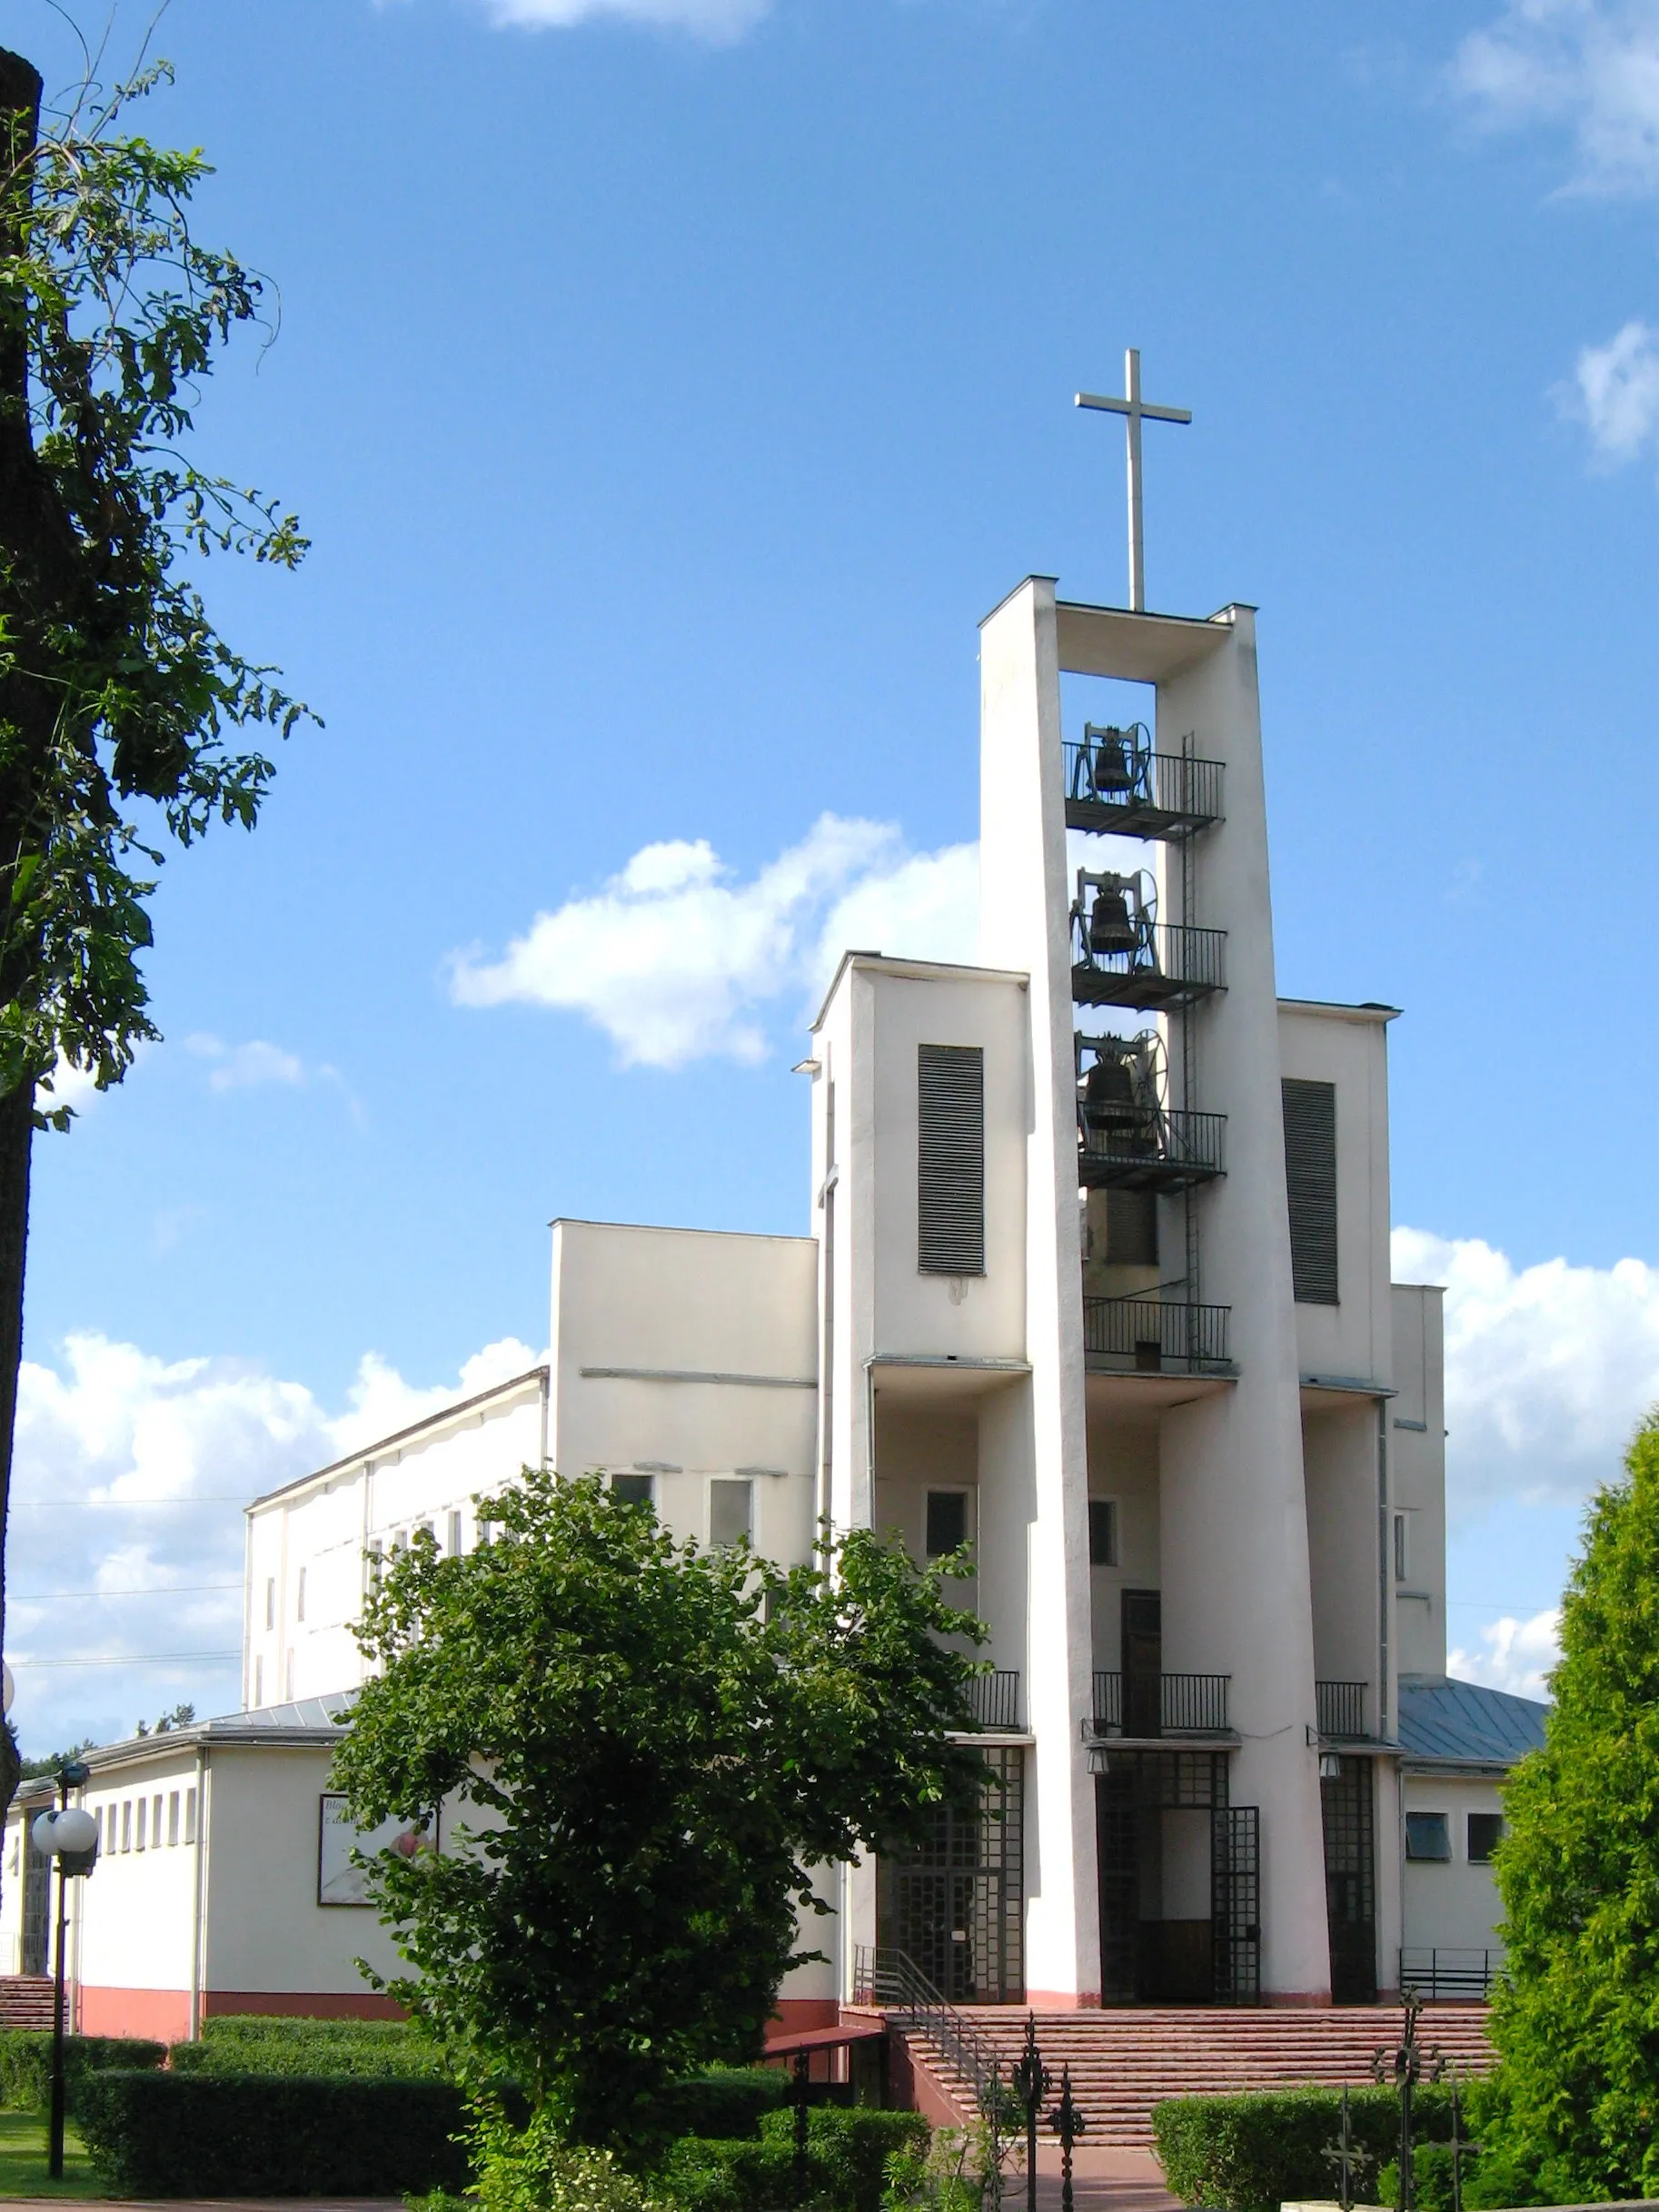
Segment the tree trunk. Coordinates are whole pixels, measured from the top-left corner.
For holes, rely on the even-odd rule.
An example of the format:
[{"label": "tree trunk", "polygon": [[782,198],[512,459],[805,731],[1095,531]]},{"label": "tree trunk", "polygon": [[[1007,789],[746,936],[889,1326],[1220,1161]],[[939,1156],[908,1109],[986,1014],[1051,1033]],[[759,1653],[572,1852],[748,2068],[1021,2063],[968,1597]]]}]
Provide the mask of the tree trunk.
[{"label": "tree trunk", "polygon": [[[10,1487],[22,1332],[33,1130],[34,1084],[26,1079],[0,1097],[0,1652],[5,1648],[5,1543],[9,1523]],[[21,327],[0,331],[0,506],[5,506],[5,538],[13,551],[32,533],[27,527],[39,501],[28,415],[27,338]],[[0,48],[0,179],[6,188],[0,220],[0,247],[15,252],[19,244],[14,211],[30,189],[27,166],[37,138],[43,84],[38,72],[22,56]],[[9,1805],[18,1781],[18,1752],[9,1724],[0,1730],[0,1805]],[[5,858],[11,858],[15,845],[7,838]],[[14,717],[26,727],[28,713]]]},{"label": "tree trunk", "polygon": [[[5,1610],[5,1572],[18,1382],[22,1349],[25,1262],[30,1198],[34,1094],[31,1083],[0,1097],[0,1649],[4,1649]],[[9,1804],[18,1781],[17,1751],[9,1727],[0,1732],[0,1804]]]}]

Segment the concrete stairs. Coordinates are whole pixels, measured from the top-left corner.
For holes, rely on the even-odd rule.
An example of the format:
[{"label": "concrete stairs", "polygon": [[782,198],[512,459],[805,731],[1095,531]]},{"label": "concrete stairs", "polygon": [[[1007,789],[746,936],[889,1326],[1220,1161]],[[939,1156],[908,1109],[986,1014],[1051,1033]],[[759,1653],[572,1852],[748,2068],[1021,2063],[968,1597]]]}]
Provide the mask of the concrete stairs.
[{"label": "concrete stairs", "polygon": [[0,1976],[0,2028],[52,2029],[54,1986],[49,1976]]},{"label": "concrete stairs", "polygon": [[[1306,2009],[1136,2009],[1038,2013],[1038,2048],[1058,2088],[1062,2067],[1069,2065],[1074,2095],[1088,2121],[1088,2142],[1104,2147],[1151,2148],[1151,2108],[1165,2098],[1315,2083],[1336,2087],[1371,2081],[1371,2058],[1377,2048],[1397,2042],[1405,2019],[1398,2006]],[[1445,2004],[1429,2008],[1423,2016],[1420,2037],[1464,2072],[1484,2071],[1491,2062],[1484,2006]],[[930,2078],[965,2116],[974,2109],[970,2085],[919,2030],[905,2034],[912,2068]],[[993,2045],[1006,2074],[1023,2047],[1027,2015],[1011,2008],[962,2008],[963,2016]]]}]

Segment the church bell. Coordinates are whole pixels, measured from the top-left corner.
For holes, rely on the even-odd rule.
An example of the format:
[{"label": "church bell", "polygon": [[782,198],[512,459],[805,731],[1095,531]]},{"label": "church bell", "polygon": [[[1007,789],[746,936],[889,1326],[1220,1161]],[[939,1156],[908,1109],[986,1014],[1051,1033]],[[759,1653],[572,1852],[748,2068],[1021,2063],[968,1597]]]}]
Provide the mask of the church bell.
[{"label": "church bell", "polygon": [[1096,793],[1121,794],[1133,789],[1135,779],[1128,733],[1115,727],[1096,729],[1091,726],[1088,734],[1094,742],[1091,759],[1091,780]]},{"label": "church bell", "polygon": [[1090,952],[1098,955],[1118,955],[1133,952],[1137,940],[1137,934],[1130,915],[1124,889],[1107,887],[1098,890],[1091,910],[1088,938]]}]

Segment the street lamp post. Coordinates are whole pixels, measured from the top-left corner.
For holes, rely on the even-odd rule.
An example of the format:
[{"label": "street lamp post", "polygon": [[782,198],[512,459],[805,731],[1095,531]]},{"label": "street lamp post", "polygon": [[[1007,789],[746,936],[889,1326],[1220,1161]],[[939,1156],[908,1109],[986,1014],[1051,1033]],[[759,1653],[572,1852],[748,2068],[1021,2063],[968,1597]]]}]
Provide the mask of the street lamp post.
[{"label": "street lamp post", "polygon": [[35,1846],[56,1861],[58,1874],[54,1997],[54,2036],[49,2128],[48,2171],[50,2179],[62,2179],[64,2172],[65,2106],[65,1996],[66,1930],[66,1880],[91,1873],[97,1853],[97,1828],[91,1813],[68,1804],[69,1790],[85,1785],[90,1771],[82,1761],[65,1761],[57,1773],[59,1807],[37,1816],[31,1830]]}]

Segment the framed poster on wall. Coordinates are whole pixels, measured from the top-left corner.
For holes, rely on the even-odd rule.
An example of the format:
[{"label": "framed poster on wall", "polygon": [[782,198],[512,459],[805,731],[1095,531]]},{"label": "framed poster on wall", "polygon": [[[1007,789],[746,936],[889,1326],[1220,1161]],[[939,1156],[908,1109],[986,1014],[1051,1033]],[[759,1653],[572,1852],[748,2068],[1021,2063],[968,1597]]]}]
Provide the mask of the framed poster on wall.
[{"label": "framed poster on wall", "polygon": [[364,1831],[350,1820],[343,1793],[323,1792],[320,1800],[317,1902],[320,1907],[370,1907],[366,1869],[353,1863],[353,1851],[372,1857],[391,1846],[407,1857],[433,1847],[431,1820],[393,1818]]}]

